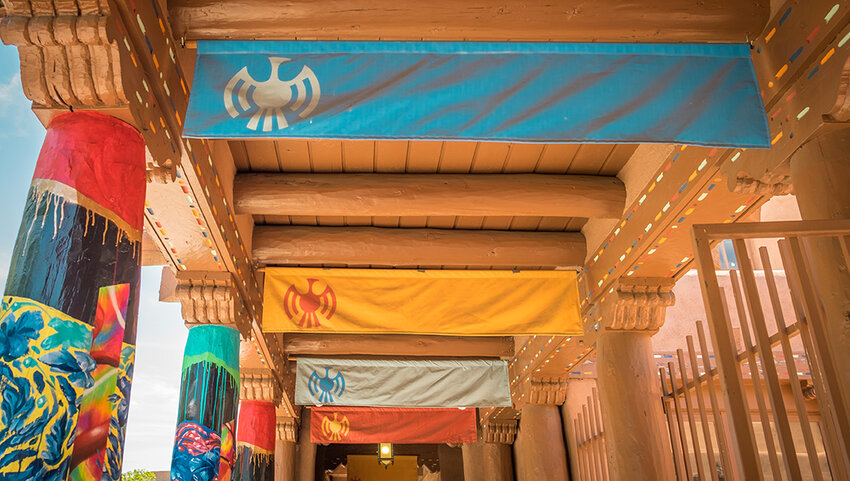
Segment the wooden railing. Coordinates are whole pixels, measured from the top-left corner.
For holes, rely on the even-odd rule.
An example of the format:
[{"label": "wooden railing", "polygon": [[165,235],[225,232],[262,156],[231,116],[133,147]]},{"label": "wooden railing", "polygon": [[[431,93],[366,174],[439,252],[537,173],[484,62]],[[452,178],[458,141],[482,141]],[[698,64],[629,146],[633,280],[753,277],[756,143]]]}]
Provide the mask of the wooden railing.
[{"label": "wooden railing", "polygon": [[607,451],[604,433],[601,420],[599,402],[595,386],[591,395],[587,397],[586,402],[573,420],[579,477],[579,481],[608,481]]},{"label": "wooden railing", "polygon": [[[841,377],[827,353],[826,316],[818,297],[818,276],[810,259],[812,238],[832,238],[850,266],[850,221],[810,221],[743,224],[699,225],[694,227],[694,250],[711,337],[707,337],[702,322],[696,322],[697,350],[693,336],[686,337],[686,349],[679,349],[675,360],[659,371],[678,480],[850,480],[850,420],[838,387]],[[731,238],[738,269],[728,271],[728,286],[724,275],[718,276],[711,253],[711,244]],[[746,240],[759,239],[758,257],[753,258]],[[766,247],[763,239],[774,239],[778,250]],[[736,317],[739,327],[732,326]]]}]

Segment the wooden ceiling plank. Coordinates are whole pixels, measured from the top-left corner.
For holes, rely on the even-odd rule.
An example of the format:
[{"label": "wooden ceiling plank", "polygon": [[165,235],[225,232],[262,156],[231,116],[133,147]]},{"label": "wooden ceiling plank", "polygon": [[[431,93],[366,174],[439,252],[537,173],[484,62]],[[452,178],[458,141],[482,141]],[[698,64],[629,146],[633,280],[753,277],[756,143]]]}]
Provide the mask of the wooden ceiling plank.
[{"label": "wooden ceiling plank", "polygon": [[343,172],[349,172],[353,173],[362,172],[366,173],[370,172],[374,172],[375,167],[374,158],[375,154],[374,149],[375,141],[367,140],[342,140],[342,162]]},{"label": "wooden ceiling plank", "polygon": [[599,168],[596,173],[598,175],[613,176],[617,175],[633,155],[639,144],[617,144],[603,164]]},{"label": "wooden ceiling plank", "polygon": [[507,161],[503,170],[504,173],[533,173],[544,148],[545,144],[511,144],[510,152]]},{"label": "wooden ceiling plank", "polygon": [[623,42],[741,42],[758,35],[769,17],[769,2],[754,0],[717,0],[709,3],[685,0],[583,3],[579,9],[556,2],[509,0],[502,2],[472,1],[459,4],[453,0],[434,0],[427,2],[388,0],[363,0],[347,2],[343,8],[337,0],[169,0],[168,5],[172,29],[191,41],[202,39],[226,39],[427,40]]},{"label": "wooden ceiling plank", "polygon": [[311,172],[310,157],[306,141],[302,139],[280,139],[275,141],[277,149],[279,164],[283,172]]},{"label": "wooden ceiling plank", "polygon": [[450,357],[481,358],[496,358],[505,359],[513,357],[514,345],[513,338],[508,336],[484,337],[390,335],[308,334],[295,333],[283,335],[284,351],[291,356],[406,356],[431,358]]},{"label": "wooden ceiling plank", "polygon": [[250,171],[250,164],[244,142],[240,140],[230,140],[228,142],[236,169],[238,171]]},{"label": "wooden ceiling plank", "polygon": [[234,202],[237,214],[293,215],[450,216],[549,216],[603,218],[619,218],[624,208],[626,187],[616,177],[525,174],[473,175],[427,174],[238,174],[234,183]]},{"label": "wooden ceiling plank", "polygon": [[468,173],[478,144],[477,142],[444,142],[439,170],[440,173]]},{"label": "wooden ceiling plank", "polygon": [[531,266],[583,266],[585,251],[585,239],[580,233],[519,232],[513,231],[462,231],[458,230],[326,227],[279,226],[255,226],[253,238],[253,257],[255,262],[268,265],[331,264],[369,264],[381,266],[434,265],[466,265],[478,268],[524,265]]},{"label": "wooden ceiling plank", "polygon": [[278,155],[275,148],[275,143],[263,140],[245,140],[244,143],[250,165],[251,172],[279,172],[279,168]]},{"label": "wooden ceiling plank", "polygon": [[596,175],[600,168],[608,158],[615,146],[610,144],[581,144],[569,168],[568,173],[582,175]]},{"label": "wooden ceiling plank", "polygon": [[376,172],[394,173],[401,173],[405,172],[407,152],[407,141],[394,141],[380,140],[375,142],[375,160]]},{"label": "wooden ceiling plank", "polygon": [[342,172],[342,161],[341,140],[310,140],[308,143],[310,153],[313,172]]},{"label": "wooden ceiling plank", "polygon": [[545,147],[539,159],[535,172],[542,174],[564,174],[568,172],[570,166],[578,151],[580,144],[548,144]]},{"label": "wooden ceiling plank", "polygon": [[473,162],[470,173],[481,174],[488,174],[502,173],[505,165],[510,148],[510,144],[498,142],[481,142],[477,149]]},{"label": "wooden ceiling plank", "polygon": [[439,141],[410,141],[409,146],[406,172],[411,173],[436,173],[439,166],[443,142]]}]

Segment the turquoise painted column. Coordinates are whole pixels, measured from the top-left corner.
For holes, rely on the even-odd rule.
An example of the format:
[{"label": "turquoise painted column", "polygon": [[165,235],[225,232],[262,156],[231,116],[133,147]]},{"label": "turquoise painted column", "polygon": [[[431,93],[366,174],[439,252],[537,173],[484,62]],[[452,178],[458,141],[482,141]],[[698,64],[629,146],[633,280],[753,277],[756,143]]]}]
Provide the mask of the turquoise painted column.
[{"label": "turquoise painted column", "polygon": [[140,248],[146,182],[144,142],[134,127],[112,117],[94,112],[73,112],[57,115],[50,121],[36,166],[13,255],[0,313],[0,480],[115,480],[120,478],[124,433],[128,409],[135,345],[139,279]]},{"label": "turquoise painted column", "polygon": [[190,329],[183,360],[180,398],[176,434],[171,467],[171,478],[175,481],[230,481],[234,458],[236,419],[239,397],[239,333],[234,328],[214,325],[201,325]]}]

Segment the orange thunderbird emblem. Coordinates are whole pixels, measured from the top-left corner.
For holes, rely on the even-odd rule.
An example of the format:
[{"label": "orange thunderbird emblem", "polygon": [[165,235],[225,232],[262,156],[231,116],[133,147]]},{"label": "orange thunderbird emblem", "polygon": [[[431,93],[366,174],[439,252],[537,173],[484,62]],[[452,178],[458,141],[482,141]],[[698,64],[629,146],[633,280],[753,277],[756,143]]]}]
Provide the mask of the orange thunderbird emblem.
[{"label": "orange thunderbird emblem", "polygon": [[[332,288],[318,279],[309,278],[307,292],[302,294],[294,285],[290,285],[284,295],[283,303],[285,312],[289,319],[297,323],[299,327],[311,328],[321,326],[320,319],[330,320],[336,309],[336,297]],[[323,283],[324,289],[320,290]]]}]

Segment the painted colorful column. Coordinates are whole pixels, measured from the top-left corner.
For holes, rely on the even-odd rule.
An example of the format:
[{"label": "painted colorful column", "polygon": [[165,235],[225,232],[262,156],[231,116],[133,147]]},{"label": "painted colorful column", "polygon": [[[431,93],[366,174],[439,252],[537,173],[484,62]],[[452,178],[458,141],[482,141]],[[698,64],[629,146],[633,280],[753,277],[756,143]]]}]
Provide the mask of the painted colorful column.
[{"label": "painted colorful column", "polygon": [[184,354],[178,421],[172,459],[171,478],[175,481],[230,481],[234,458],[234,437],[239,394],[239,335],[235,328],[217,325],[201,325],[190,329]]},{"label": "painted colorful column", "polygon": [[237,435],[237,466],[233,474],[233,481],[274,481],[274,461],[276,420],[275,407],[272,402],[256,400],[242,400],[240,404]]},{"label": "painted colorful column", "polygon": [[9,480],[56,479],[119,479],[134,357],[138,300],[140,247],[145,191],[145,158],[143,138],[129,125],[110,116],[91,112],[60,113],[49,123],[32,182],[14,252],[0,314],[0,478]]}]

